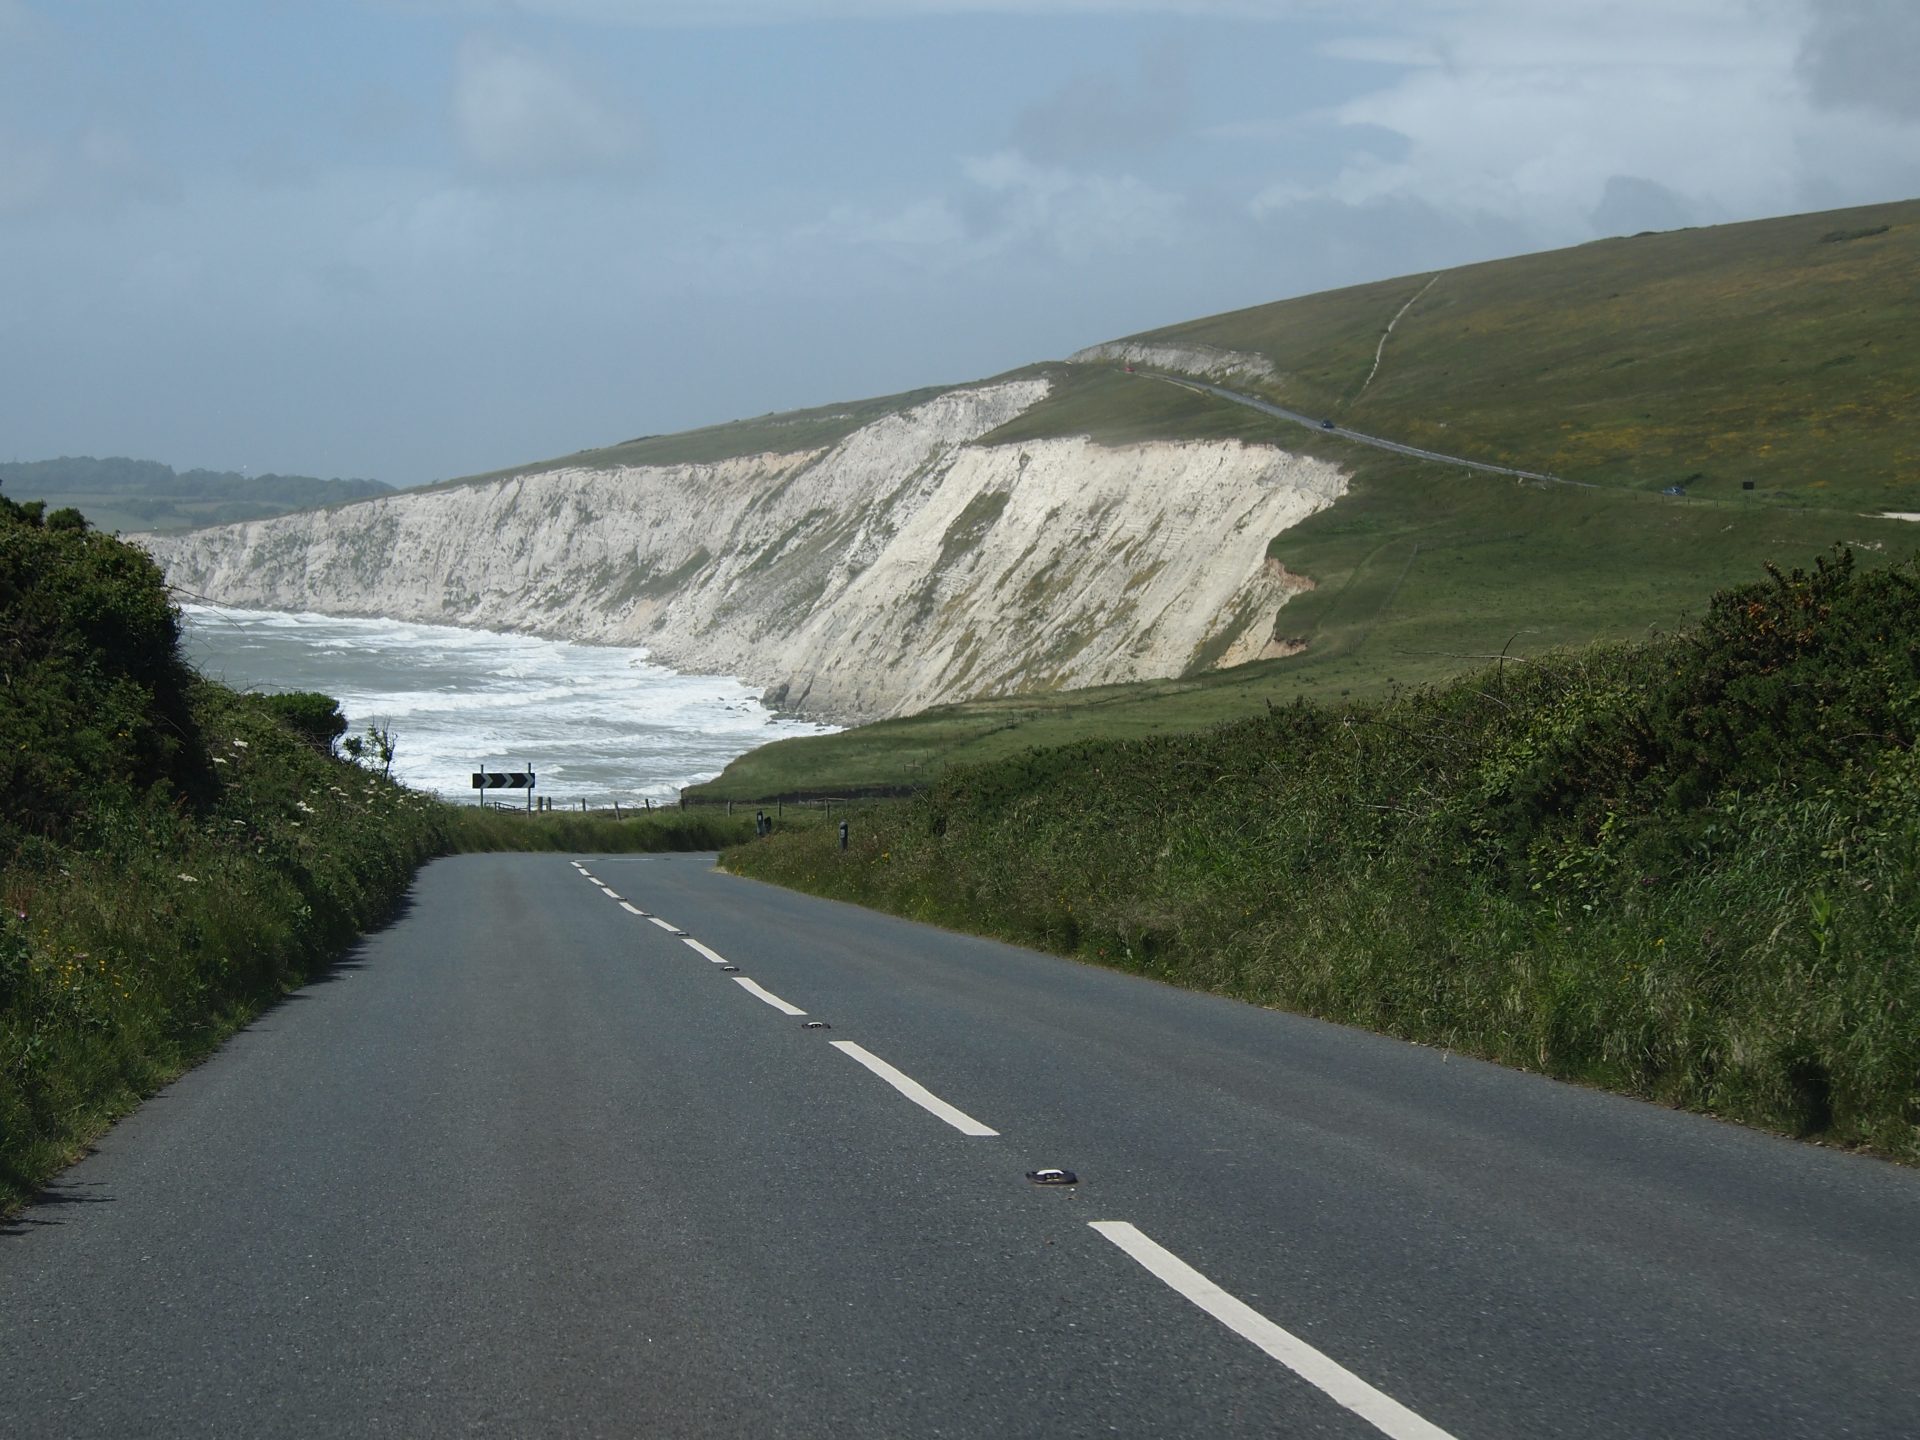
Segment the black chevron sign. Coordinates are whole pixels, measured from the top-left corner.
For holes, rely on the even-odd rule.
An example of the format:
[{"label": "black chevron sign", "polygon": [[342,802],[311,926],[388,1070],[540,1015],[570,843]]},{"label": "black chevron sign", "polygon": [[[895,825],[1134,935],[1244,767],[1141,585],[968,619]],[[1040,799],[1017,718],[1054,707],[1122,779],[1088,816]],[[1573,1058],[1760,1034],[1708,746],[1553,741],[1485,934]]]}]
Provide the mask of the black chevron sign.
[{"label": "black chevron sign", "polygon": [[506,788],[511,789],[530,789],[535,787],[535,772],[523,772],[473,772],[471,779],[471,788],[478,789]]}]

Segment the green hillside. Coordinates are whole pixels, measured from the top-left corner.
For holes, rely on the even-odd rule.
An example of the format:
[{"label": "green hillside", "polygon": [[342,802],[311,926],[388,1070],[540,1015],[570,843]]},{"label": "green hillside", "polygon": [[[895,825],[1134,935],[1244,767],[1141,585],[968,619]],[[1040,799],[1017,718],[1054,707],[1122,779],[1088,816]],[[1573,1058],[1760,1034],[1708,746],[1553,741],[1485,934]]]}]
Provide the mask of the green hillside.
[{"label": "green hillside", "polygon": [[[1253,389],[1284,404],[1424,448],[1613,485],[1655,490],[1678,483],[1697,496],[1732,497],[1748,479],[1763,499],[1874,510],[1920,510],[1920,432],[1911,413],[1920,367],[1920,200],[1702,229],[1655,233],[1339,290],[1172,326],[1132,339],[1248,352],[1270,359],[1279,373]],[[1369,384],[1382,333],[1399,316]]]},{"label": "green hillside", "polygon": [[[1304,697],[1367,698],[1452,676],[1499,654],[1522,657],[1595,641],[1630,639],[1697,619],[1713,589],[1742,581],[1766,562],[1803,566],[1836,544],[1854,548],[1866,568],[1912,555],[1920,526],[1876,515],[1920,508],[1920,289],[1920,201],[1613,241],[1285,301],[1132,337],[1142,343],[1235,350],[1270,358],[1277,375],[1232,387],[1370,433],[1460,455],[1563,475],[1593,487],[1540,485],[1386,453],[1108,364],[1036,366],[1055,381],[1053,396],[981,442],[1016,443],[1078,433],[1112,445],[1156,439],[1236,438],[1335,459],[1353,473],[1347,497],[1272,541],[1269,554],[1315,586],[1281,610],[1278,635],[1306,644],[1298,657],[1139,685],[975,701],[825,737],[783,742],[745,756],[702,793],[737,797],[923,783],[947,762],[988,760],[1038,744],[1187,730]],[[1394,327],[1371,385],[1364,384],[1386,325],[1419,293]]]},{"label": "green hillside", "polygon": [[200,469],[179,472],[159,462],[123,458],[65,457],[43,461],[0,463],[0,483],[17,501],[41,501],[47,511],[74,508],[93,526],[108,531],[171,531],[239,522],[390,493],[392,488],[382,482],[362,479],[330,479],[272,474],[254,476]]}]

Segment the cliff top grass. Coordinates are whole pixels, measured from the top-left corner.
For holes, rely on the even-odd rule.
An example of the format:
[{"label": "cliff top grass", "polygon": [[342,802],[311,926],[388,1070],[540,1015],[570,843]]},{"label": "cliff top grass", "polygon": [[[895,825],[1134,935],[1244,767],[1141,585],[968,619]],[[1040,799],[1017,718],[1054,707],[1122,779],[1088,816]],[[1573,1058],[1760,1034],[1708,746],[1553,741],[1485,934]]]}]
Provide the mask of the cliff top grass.
[{"label": "cliff top grass", "polygon": [[611,445],[445,481],[441,485],[476,484],[569,468],[600,469],[709,463],[766,453],[794,453],[830,447],[866,425],[965,386],[931,386],[887,396],[764,415],[675,433],[638,437]]}]

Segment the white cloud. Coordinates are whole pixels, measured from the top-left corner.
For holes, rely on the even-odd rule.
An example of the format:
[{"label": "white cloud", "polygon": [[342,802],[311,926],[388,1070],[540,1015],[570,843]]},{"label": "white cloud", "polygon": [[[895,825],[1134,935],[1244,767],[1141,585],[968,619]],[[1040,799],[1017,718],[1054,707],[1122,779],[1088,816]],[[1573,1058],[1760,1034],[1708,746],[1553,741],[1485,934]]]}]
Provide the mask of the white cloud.
[{"label": "white cloud", "polygon": [[993,250],[1037,247],[1068,259],[1082,259],[1100,252],[1126,251],[1171,242],[1179,233],[1183,202],[1178,196],[1126,175],[1109,176],[1040,165],[1013,150],[965,161],[962,170],[972,190],[963,199],[963,211],[975,248]]},{"label": "white cloud", "polygon": [[652,260],[647,286],[669,276],[672,289],[724,295],[848,285],[862,291],[918,292],[1019,272],[1051,272],[1107,263],[1130,265],[1140,251],[1178,243],[1190,229],[1185,200],[1133,177],[1097,175],[1037,164],[1016,150],[1008,150],[961,161],[959,175],[939,193],[903,199],[897,206],[839,203],[808,219],[681,216],[673,225],[648,227]]},{"label": "white cloud", "polygon": [[474,37],[461,46],[453,96],[454,114],[459,137],[469,159],[485,172],[517,178],[543,178],[591,173],[629,166],[643,154],[643,128],[636,114],[597,93],[580,77],[549,56],[483,37]]},{"label": "white cloud", "polygon": [[[1800,0],[1622,0],[1576,7],[1484,0],[1477,4],[1410,8],[1382,31],[1334,41],[1330,53],[1400,67],[1391,83],[1333,107],[1330,118],[1353,129],[1349,153],[1329,179],[1287,173],[1253,201],[1256,214],[1268,215],[1314,198],[1355,206],[1410,200],[1441,216],[1508,220],[1529,243],[1565,243],[1585,238],[1634,214],[1688,216],[1700,223],[1806,208],[1812,195],[1895,198],[1920,180],[1913,129],[1894,118],[1821,114],[1801,73],[1812,63],[1852,63],[1861,49],[1857,14],[1887,0],[1824,0],[1849,9],[1848,24],[1838,28],[1841,62],[1804,59],[1810,12]],[[1363,139],[1384,129],[1404,141],[1386,158]],[[1225,133],[1256,137],[1258,121],[1247,121]]]}]

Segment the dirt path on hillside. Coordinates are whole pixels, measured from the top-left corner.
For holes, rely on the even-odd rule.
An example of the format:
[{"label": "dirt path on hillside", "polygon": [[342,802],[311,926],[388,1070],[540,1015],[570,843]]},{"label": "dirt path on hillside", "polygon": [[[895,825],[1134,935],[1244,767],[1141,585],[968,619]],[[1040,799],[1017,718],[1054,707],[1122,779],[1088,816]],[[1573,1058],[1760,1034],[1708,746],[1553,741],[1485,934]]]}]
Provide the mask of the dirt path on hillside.
[{"label": "dirt path on hillside", "polygon": [[1423,287],[1405,302],[1389,321],[1376,348],[1373,364],[1356,397],[1363,395],[1380,368],[1386,344],[1398,322],[1432,287],[1440,277],[1436,272]]}]

